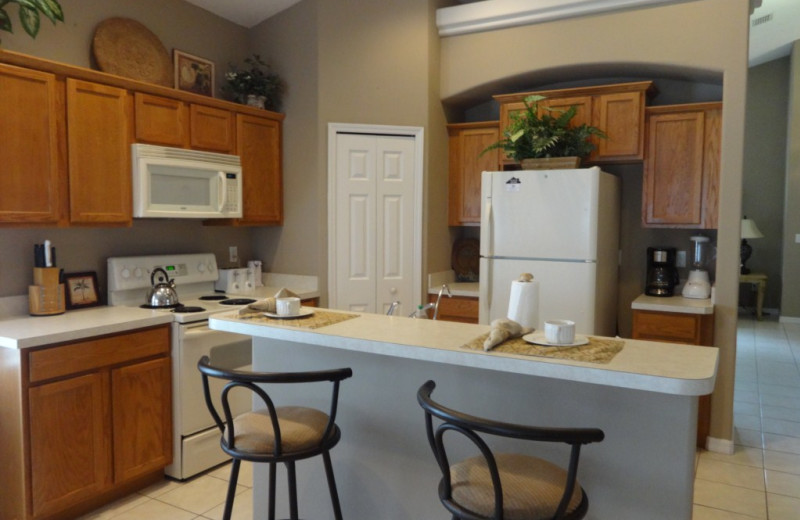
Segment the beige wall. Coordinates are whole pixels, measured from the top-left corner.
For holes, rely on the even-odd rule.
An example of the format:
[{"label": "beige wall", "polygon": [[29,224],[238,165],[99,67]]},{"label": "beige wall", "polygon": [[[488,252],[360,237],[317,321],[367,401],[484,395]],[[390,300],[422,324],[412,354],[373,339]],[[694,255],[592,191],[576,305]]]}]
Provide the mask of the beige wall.
[{"label": "beige wall", "polygon": [[445,120],[438,96],[438,69],[439,41],[434,22],[436,0],[384,0],[380,2],[333,0],[305,0],[252,30],[252,49],[273,57],[279,72],[289,80],[290,92],[287,98],[284,142],[285,224],[282,229],[259,230],[256,234],[256,249],[274,271],[289,270],[319,275],[324,300],[327,295],[327,126],[330,122],[416,126],[425,129],[424,190],[424,250],[423,271],[449,268],[449,237],[446,222],[446,142]]},{"label": "beige wall", "polygon": [[[216,61],[218,80],[232,61],[239,61],[247,55],[247,33],[245,29],[180,0],[63,0],[66,23],[55,26],[43,19],[39,34],[34,41],[20,27],[15,7],[8,9],[14,17],[14,34],[0,32],[4,49],[84,67],[91,66],[91,42],[95,26],[101,21],[112,16],[130,17],[141,22],[157,35],[170,53],[173,47]],[[135,222],[132,228],[0,229],[0,297],[27,294],[27,286],[31,281],[32,255],[33,245],[49,238],[57,248],[59,265],[68,272],[97,271],[101,287],[105,290],[105,260],[108,256],[213,251],[222,265],[227,265],[227,246],[236,245],[243,260],[253,257],[251,230],[203,227],[198,221],[172,221],[146,220]]]},{"label": "beige wall", "polygon": [[[768,62],[749,69],[748,77],[743,178],[742,213],[755,221],[765,238],[749,241],[754,252],[747,264],[751,271],[765,273],[769,277],[764,303],[765,308],[781,309],[782,279],[781,271],[783,242],[784,197],[786,170],[789,76],[790,59],[786,57]],[[756,302],[753,286],[743,284],[740,289],[740,303],[752,308]]]},{"label": "beige wall", "polygon": [[796,321],[800,321],[800,245],[795,240],[795,236],[800,233],[800,204],[797,203],[800,192],[800,40],[793,44],[792,50],[790,76],[788,144],[787,156],[785,214],[783,224],[784,239],[783,244],[783,289],[781,307],[782,318],[790,318]]},{"label": "beige wall", "polygon": [[442,42],[442,98],[456,99],[478,93],[488,85],[495,87],[516,79],[582,73],[601,70],[605,66],[627,66],[630,71],[645,70],[685,74],[699,78],[722,76],[724,100],[720,200],[720,220],[723,224],[717,235],[716,324],[716,344],[720,349],[719,375],[712,403],[711,437],[732,440],[732,402],[735,365],[738,274],[739,221],[741,213],[742,156],[747,68],[748,28],[748,1],[706,0],[688,3],[559,21],[545,24],[446,38]]}]

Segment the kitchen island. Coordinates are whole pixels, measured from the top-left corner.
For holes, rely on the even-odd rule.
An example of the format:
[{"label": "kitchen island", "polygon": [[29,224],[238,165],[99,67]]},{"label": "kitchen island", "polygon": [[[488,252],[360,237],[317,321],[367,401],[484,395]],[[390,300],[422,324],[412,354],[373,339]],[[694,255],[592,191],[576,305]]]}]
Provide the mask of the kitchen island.
[{"label": "kitchen island", "polygon": [[[486,326],[366,314],[315,329],[300,328],[296,323],[248,319],[233,312],[212,316],[209,327],[253,336],[253,369],[261,371],[295,371],[350,366],[355,376],[342,384],[338,422],[342,430],[342,442],[331,452],[343,509],[346,518],[373,518],[407,520],[450,518],[436,496],[439,472],[425,438],[423,413],[416,401],[416,389],[429,378],[437,382],[436,399],[446,405],[476,415],[513,422],[565,427],[600,427],[606,434],[604,442],[587,446],[582,451],[579,478],[590,499],[589,519],[691,519],[698,396],[710,393],[715,383],[718,349],[624,339],[624,348],[607,364],[470,350],[461,347],[489,330]],[[331,517],[321,462],[314,460],[298,465],[298,487],[301,516],[313,518]],[[565,467],[569,456],[565,447],[505,441],[493,445],[539,455]],[[293,385],[275,395],[325,408],[326,393]],[[255,467],[254,494],[256,517],[266,512],[266,468]],[[279,495],[278,514],[287,514],[285,500]]]}]

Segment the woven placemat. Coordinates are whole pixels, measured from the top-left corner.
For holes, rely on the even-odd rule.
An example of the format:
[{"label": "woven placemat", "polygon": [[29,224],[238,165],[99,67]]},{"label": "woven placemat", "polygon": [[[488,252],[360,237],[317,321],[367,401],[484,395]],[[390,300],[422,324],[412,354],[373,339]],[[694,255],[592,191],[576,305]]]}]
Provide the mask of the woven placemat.
[{"label": "woven placemat", "polygon": [[173,86],[171,59],[160,39],[140,22],[128,18],[114,17],[101,21],[95,29],[92,45],[94,57],[101,71],[133,79],[170,87]]},{"label": "woven placemat", "polygon": [[[591,337],[588,344],[574,347],[549,347],[532,344],[521,338],[510,339],[493,348],[492,351],[515,354],[563,359],[603,364],[609,363],[624,346],[624,341],[615,339]],[[474,339],[460,348],[483,351],[483,344],[489,334],[488,333]]]},{"label": "woven placemat", "polygon": [[240,315],[238,319],[256,321],[274,325],[286,326],[310,329],[315,329],[331,325],[358,317],[358,314],[341,313],[314,309],[313,314],[306,317],[291,319],[287,319],[271,318],[257,311]]}]

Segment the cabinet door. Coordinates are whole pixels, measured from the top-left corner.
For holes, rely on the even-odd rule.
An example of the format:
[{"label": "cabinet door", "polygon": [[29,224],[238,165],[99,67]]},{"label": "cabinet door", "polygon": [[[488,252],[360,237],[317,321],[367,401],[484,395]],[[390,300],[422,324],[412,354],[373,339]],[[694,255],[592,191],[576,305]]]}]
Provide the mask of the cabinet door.
[{"label": "cabinet door", "polygon": [[606,139],[599,138],[594,140],[597,147],[590,157],[590,161],[597,162],[614,162],[639,161],[643,159],[644,153],[644,120],[645,98],[643,91],[599,95],[594,97],[594,106],[593,125],[603,130],[608,135]]},{"label": "cabinet door", "polygon": [[497,122],[487,122],[475,124],[449,125],[449,191],[448,222],[449,226],[476,225],[480,224],[481,208],[481,172],[500,169],[499,160],[500,151],[495,149],[480,155],[484,149],[499,140],[499,130]]},{"label": "cabinet door", "polygon": [[34,517],[41,517],[64,509],[100,493],[111,485],[111,433],[109,417],[108,388],[108,372],[96,372],[85,375],[29,388],[30,429],[31,494]]},{"label": "cabinet door", "polygon": [[643,189],[643,225],[661,225],[669,227],[701,227],[703,223],[703,179],[704,157],[704,115],[702,111],[673,113],[657,113],[648,117],[648,138],[647,159],[645,163]]},{"label": "cabinet door", "polygon": [[67,122],[69,169],[70,222],[82,224],[130,224],[132,220],[132,188],[130,155],[132,110],[130,97],[125,90],[83,81],[67,79]]},{"label": "cabinet door", "polygon": [[114,482],[120,483],[162,468],[172,462],[171,390],[170,359],[166,357],[118,368],[112,370],[112,398],[114,441]]},{"label": "cabinet door", "polygon": [[137,92],[134,97],[135,101],[135,138],[137,142],[157,144],[166,146],[181,147],[188,146],[188,128],[187,105],[181,101]]},{"label": "cabinet door", "polygon": [[243,175],[243,217],[238,223],[248,225],[282,224],[283,219],[282,206],[282,197],[281,122],[271,119],[242,114],[237,114],[237,154],[241,156]]},{"label": "cabinet door", "polygon": [[190,115],[191,127],[190,131],[192,148],[223,153],[232,153],[234,149],[233,116],[230,111],[199,105],[193,103],[190,107]]},{"label": "cabinet door", "polygon": [[[451,297],[444,297],[440,300],[438,314],[438,320],[477,324],[479,317],[479,303],[478,298],[457,296]],[[428,302],[435,303],[438,295],[428,294]],[[429,311],[429,315],[432,316],[433,311]]]},{"label": "cabinet door", "polygon": [[2,174],[0,178],[0,223],[23,223],[56,224],[61,216],[60,189],[67,190],[61,178],[62,170],[59,149],[63,133],[63,87],[59,89],[54,75],[0,64],[0,152],[2,159]]}]

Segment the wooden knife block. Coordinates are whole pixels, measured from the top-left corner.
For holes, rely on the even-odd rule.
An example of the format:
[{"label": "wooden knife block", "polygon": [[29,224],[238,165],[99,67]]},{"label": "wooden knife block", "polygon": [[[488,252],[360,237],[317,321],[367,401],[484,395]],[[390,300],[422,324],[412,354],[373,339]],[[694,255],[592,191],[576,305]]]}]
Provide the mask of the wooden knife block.
[{"label": "wooden knife block", "polygon": [[65,289],[64,284],[59,283],[60,268],[49,267],[51,268],[34,268],[34,285],[29,285],[29,314],[35,316],[41,316],[61,314],[65,312]]}]

